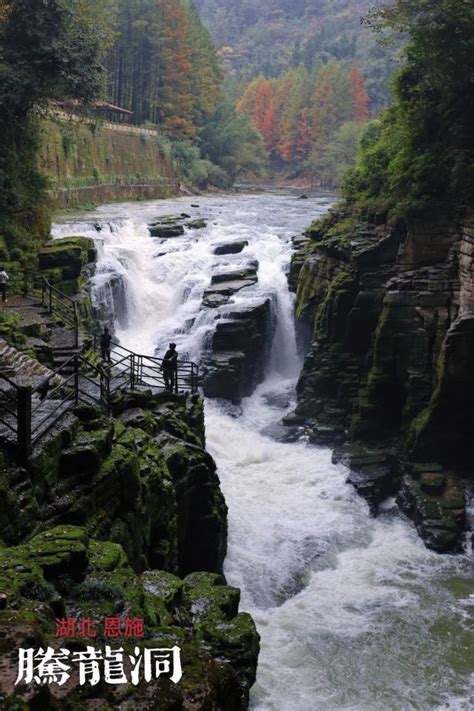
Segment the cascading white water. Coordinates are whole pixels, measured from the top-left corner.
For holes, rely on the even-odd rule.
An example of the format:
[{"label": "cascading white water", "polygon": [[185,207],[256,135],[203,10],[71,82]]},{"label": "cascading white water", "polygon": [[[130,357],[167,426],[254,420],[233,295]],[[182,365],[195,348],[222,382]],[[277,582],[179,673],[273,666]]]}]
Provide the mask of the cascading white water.
[{"label": "cascading white water", "polygon": [[[258,679],[251,696],[254,711],[466,711],[474,707],[469,685],[474,667],[474,652],[469,647],[469,613],[474,601],[470,560],[464,556],[439,556],[426,549],[411,525],[389,500],[379,519],[370,518],[367,506],[346,483],[347,470],[332,464],[330,450],[284,441],[279,421],[292,408],[294,387],[299,368],[293,323],[293,300],[287,289],[285,271],[289,261],[291,235],[298,233],[332,202],[326,195],[299,202],[292,194],[199,197],[200,209],[191,209],[189,199],[103,207],[78,221],[55,225],[54,235],[83,234],[94,237],[99,251],[98,271],[94,281],[94,299],[106,308],[116,308],[116,332],[124,346],[146,353],[164,349],[170,337],[178,343],[179,352],[197,360],[212,331],[218,311],[201,308],[202,292],[209,284],[212,273],[246,265],[251,258],[259,261],[259,284],[234,296],[237,307],[257,295],[270,294],[276,309],[277,326],[265,382],[238,409],[217,402],[206,402],[207,445],[216,460],[229,509],[229,549],[226,565],[227,581],[242,588],[242,607],[252,613],[262,637]],[[145,225],[159,215],[184,212],[208,219],[208,229],[163,242],[150,238]],[[212,255],[214,245],[236,238],[249,240],[249,247],[240,255],[221,257]]]}]

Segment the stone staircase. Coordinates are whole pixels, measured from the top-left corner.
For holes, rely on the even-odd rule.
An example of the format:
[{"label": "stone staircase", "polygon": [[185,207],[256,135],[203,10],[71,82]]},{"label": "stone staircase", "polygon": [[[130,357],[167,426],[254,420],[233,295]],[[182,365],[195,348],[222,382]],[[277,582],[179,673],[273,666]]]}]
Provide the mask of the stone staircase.
[{"label": "stone staircase", "polygon": [[[37,360],[9,345],[5,340],[0,338],[0,372],[6,376],[17,385],[30,385],[34,388],[38,387],[44,380],[52,375],[53,371],[43,365]],[[55,384],[60,384],[63,379],[59,376],[55,376],[52,381]],[[0,379],[0,388],[2,388],[2,384]]]}]

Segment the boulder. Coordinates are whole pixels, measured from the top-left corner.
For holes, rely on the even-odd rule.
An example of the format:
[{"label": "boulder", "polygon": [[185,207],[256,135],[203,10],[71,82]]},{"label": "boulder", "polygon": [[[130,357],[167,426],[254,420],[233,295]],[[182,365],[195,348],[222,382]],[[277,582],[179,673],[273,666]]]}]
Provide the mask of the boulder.
[{"label": "boulder", "polygon": [[151,236],[154,237],[164,239],[179,237],[185,234],[184,225],[175,225],[157,224],[149,227],[148,228]]},{"label": "boulder", "polygon": [[216,246],[213,251],[213,254],[218,255],[225,255],[236,254],[241,253],[248,244],[248,240],[240,240],[221,244]]}]

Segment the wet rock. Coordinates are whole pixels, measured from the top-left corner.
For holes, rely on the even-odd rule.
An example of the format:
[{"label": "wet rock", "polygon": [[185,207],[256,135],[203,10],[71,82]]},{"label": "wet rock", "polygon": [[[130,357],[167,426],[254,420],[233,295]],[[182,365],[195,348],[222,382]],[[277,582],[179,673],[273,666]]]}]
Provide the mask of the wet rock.
[{"label": "wet rock", "polygon": [[227,303],[229,299],[229,295],[215,292],[211,290],[205,290],[203,297],[202,306],[209,308],[217,308]]},{"label": "wet rock", "polygon": [[163,224],[150,226],[148,228],[151,236],[163,239],[173,238],[182,236],[185,232],[183,225],[170,225]]},{"label": "wet rock", "polygon": [[222,351],[218,353],[209,354],[202,363],[202,375],[203,391],[205,396],[214,399],[223,399],[228,400],[235,404],[239,403],[244,395],[241,386],[243,379],[245,356],[243,352],[230,351],[226,353]]},{"label": "wet rock", "polygon": [[248,244],[248,240],[240,240],[221,244],[216,246],[213,251],[213,254],[218,255],[224,255],[237,254],[242,252]]},{"label": "wet rock", "polygon": [[190,221],[185,224],[186,228],[190,229],[202,229],[207,227],[207,221],[204,219],[195,219],[197,220]]},{"label": "wet rock", "polygon": [[417,469],[410,464],[398,501],[414,519],[427,544],[439,551],[456,548],[462,535],[462,505],[449,522],[443,502],[451,483],[469,475],[474,453],[473,397],[474,319],[474,244],[471,216],[464,216],[464,225],[443,214],[426,214],[391,225],[385,223],[385,214],[348,210],[334,210],[304,233],[309,242],[297,242],[289,277],[290,288],[297,289],[296,312],[299,333],[309,334],[309,347],[298,386],[297,416],[309,423],[318,441],[334,446],[342,437],[352,445],[357,441],[383,446],[395,443],[396,468],[385,461],[350,462],[352,483],[369,500],[374,511],[386,492],[397,487],[406,462],[440,462],[441,469]]},{"label": "wet rock", "polygon": [[211,278],[211,285],[219,284],[244,280],[247,281],[251,281],[255,284],[258,280],[257,272],[258,268],[258,263],[249,265],[248,267],[220,274],[214,274]]},{"label": "wet rock", "polygon": [[417,479],[413,476],[413,472],[409,466],[403,477],[401,489],[398,498],[398,502],[401,507],[413,520],[420,535],[428,547],[440,553],[456,552],[461,549],[462,536],[466,526],[465,505],[465,499],[462,485],[452,472],[423,472],[421,478]]},{"label": "wet rock", "polygon": [[269,354],[275,327],[271,298],[229,312],[226,319],[218,322],[211,343],[211,350],[206,356],[203,363],[203,385],[205,396],[212,398],[227,399],[237,405],[243,397],[251,394],[256,386],[264,377],[264,370]]},{"label": "wet rock", "polygon": [[257,279],[236,279],[217,283],[205,290],[203,296],[203,305],[213,308],[220,305],[227,303],[230,297],[241,290],[255,285]]}]

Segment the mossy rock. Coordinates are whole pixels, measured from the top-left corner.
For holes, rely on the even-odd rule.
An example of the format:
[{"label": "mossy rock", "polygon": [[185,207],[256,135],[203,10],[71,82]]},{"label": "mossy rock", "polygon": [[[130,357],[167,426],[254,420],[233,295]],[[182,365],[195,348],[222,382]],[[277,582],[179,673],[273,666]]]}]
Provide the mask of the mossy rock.
[{"label": "mossy rock", "polygon": [[145,593],[145,601],[148,618],[153,625],[171,626],[176,623],[174,616],[178,607],[182,601],[183,581],[171,574],[163,571],[157,571],[146,571],[142,576],[142,583]]},{"label": "mossy rock", "polygon": [[189,229],[202,229],[207,227],[207,221],[204,219],[195,219],[197,220],[193,220],[186,223],[186,227]]},{"label": "mossy rock", "polygon": [[201,621],[210,620],[232,619],[237,615],[240,599],[240,590],[226,585],[222,575],[197,572],[186,576],[184,583],[184,602],[188,610],[194,625],[198,625]]},{"label": "mossy rock", "polygon": [[[60,267],[73,268],[79,265],[80,269],[76,276],[79,276],[81,267],[88,263],[95,261],[96,256],[96,252],[93,240],[90,238],[82,237],[69,237],[52,241],[44,245],[38,254],[39,264],[40,270],[47,270]],[[65,280],[69,277],[63,277]]]}]

